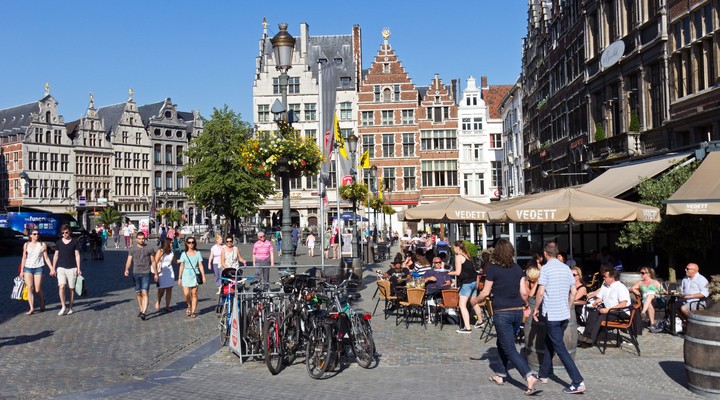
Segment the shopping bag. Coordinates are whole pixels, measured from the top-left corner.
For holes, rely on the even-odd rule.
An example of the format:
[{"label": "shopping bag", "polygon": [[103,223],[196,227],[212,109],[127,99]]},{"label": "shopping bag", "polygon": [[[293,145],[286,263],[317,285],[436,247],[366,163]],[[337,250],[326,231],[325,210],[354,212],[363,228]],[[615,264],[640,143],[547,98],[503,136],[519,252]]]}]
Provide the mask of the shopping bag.
[{"label": "shopping bag", "polygon": [[18,276],[14,278],[14,285],[11,296],[11,299],[18,300],[22,300],[23,298],[23,291],[25,287],[25,284],[23,278],[19,276]]},{"label": "shopping bag", "polygon": [[81,275],[78,275],[76,281],[75,287],[75,291],[78,296],[85,296],[87,295],[87,291],[85,282],[85,278]]}]

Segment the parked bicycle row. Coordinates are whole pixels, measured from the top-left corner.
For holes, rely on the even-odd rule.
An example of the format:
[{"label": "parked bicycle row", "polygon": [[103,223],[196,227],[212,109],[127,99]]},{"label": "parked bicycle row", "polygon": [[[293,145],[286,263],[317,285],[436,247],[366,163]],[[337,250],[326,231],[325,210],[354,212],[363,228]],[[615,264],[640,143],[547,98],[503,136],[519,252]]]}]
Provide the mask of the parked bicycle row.
[{"label": "parked bicycle row", "polygon": [[320,379],[344,368],[346,360],[351,356],[362,368],[371,368],[376,364],[374,340],[370,324],[371,314],[351,306],[350,301],[354,299],[356,293],[348,293],[348,289],[357,288],[357,283],[350,279],[335,283],[323,278],[317,278],[308,273],[280,272],[280,281],[271,284],[263,283],[253,277],[241,277],[242,269],[224,269],[221,278],[222,286],[216,311],[220,314],[218,326],[221,343],[240,357],[241,362],[251,360],[264,361],[272,375],[278,374],[287,366],[293,365],[298,357],[303,357],[309,376],[315,379]]}]

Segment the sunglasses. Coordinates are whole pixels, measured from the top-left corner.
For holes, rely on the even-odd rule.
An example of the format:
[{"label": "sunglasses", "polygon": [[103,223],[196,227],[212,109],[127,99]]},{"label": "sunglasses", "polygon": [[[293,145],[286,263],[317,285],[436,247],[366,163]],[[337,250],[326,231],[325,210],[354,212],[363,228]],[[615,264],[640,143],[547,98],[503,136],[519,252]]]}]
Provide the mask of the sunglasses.
[{"label": "sunglasses", "polygon": [[443,263],[439,261],[437,262],[433,262],[433,264],[441,264]]},{"label": "sunglasses", "polygon": [[641,271],[640,274],[642,275],[647,274],[649,273],[645,271]]},{"label": "sunglasses", "polygon": [[66,231],[62,232],[62,234],[70,234],[70,232],[69,231]]},{"label": "sunglasses", "polygon": [[571,274],[575,277],[579,275],[575,273]]},{"label": "sunglasses", "polygon": [[38,236],[38,233],[36,232],[34,233],[29,234],[32,236]]},{"label": "sunglasses", "polygon": [[226,240],[226,243],[232,244],[234,242],[231,240]]},{"label": "sunglasses", "polygon": [[188,241],[185,243],[190,244],[194,244],[197,242],[193,241]]}]

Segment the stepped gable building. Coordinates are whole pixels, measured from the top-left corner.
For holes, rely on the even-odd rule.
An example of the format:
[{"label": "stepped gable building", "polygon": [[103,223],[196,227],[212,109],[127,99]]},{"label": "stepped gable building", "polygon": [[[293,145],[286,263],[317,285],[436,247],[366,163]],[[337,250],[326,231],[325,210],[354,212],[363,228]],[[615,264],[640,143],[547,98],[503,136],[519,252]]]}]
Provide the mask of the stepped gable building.
[{"label": "stepped gable building", "polygon": [[106,131],[95,107],[93,94],[90,94],[90,104],[83,118],[66,124],[67,133],[72,140],[74,148],[75,178],[76,191],[72,198],[78,221],[86,227],[95,227],[90,220],[99,207],[106,207],[110,198],[113,179],[112,163],[113,155],[113,146],[109,136]]},{"label": "stepped gable building", "polygon": [[[320,65],[332,63],[336,71],[337,81],[337,114],[342,135],[346,137],[357,130],[357,91],[361,76],[362,60],[361,28],[353,25],[351,34],[314,36],[309,35],[309,25],[302,22],[292,57],[292,68],[287,72],[289,76],[287,96],[288,109],[293,110],[298,120],[292,126],[307,138],[313,138],[321,145],[320,123],[319,78]],[[256,74],[253,86],[253,119],[256,132],[269,132],[277,129],[270,110],[273,103],[281,98],[279,83],[280,72],[276,70],[273,50],[268,33],[267,22],[263,21],[262,37],[259,42],[259,53],[256,59]],[[290,181],[292,204],[291,221],[299,226],[318,226],[319,215],[318,176],[294,178]],[[279,226],[282,218],[282,199],[280,183],[278,177],[277,192],[260,207],[257,222],[267,226]],[[336,196],[337,180],[333,162],[327,194],[332,210],[327,210],[330,217],[336,214]],[[341,211],[349,211],[352,205],[343,201]]]},{"label": "stepped gable building", "polygon": [[72,209],[71,197],[75,190],[75,183],[73,179],[75,172],[75,164],[71,162],[74,152],[72,141],[68,136],[63,116],[58,114],[58,102],[50,93],[50,86],[46,84],[45,96],[35,102],[0,110],[0,153],[3,161],[0,168],[0,201],[2,210],[6,210],[10,207],[31,207],[56,212],[66,212]]},{"label": "stepped gable building", "polygon": [[372,165],[378,166],[378,175],[384,178],[384,185],[392,190],[384,196],[398,210],[424,202],[430,202],[459,194],[457,174],[458,151],[457,142],[458,116],[455,81],[448,86],[436,75],[427,87],[416,87],[389,42],[390,32],[387,28],[383,33],[384,41],[364,77],[358,94],[358,105],[360,116],[359,130],[363,151],[369,150]]}]

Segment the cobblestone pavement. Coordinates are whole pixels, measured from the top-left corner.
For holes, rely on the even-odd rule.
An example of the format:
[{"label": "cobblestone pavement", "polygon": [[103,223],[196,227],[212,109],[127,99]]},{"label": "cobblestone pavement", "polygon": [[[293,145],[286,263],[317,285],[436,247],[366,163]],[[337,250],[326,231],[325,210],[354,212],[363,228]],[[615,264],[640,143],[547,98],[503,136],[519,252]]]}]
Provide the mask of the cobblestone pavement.
[{"label": "cobblestone pavement", "polygon": [[[113,250],[106,253],[105,262],[85,261],[83,270],[90,286],[90,296],[77,301],[74,315],[59,317],[55,278],[45,277],[43,285],[49,301],[46,313],[24,316],[26,303],[6,300],[0,312],[0,359],[5,360],[0,368],[0,398],[42,398],[58,396],[66,398],[175,398],[182,393],[185,398],[208,397],[255,398],[259,397],[333,399],[343,396],[353,398],[413,398],[422,399],[457,398],[475,393],[500,398],[516,398],[522,395],[524,384],[513,369],[511,379],[501,387],[488,381],[498,357],[494,338],[487,343],[475,332],[469,335],[456,334],[454,327],[448,325],[441,331],[439,326],[395,326],[394,317],[385,321],[380,311],[372,321],[379,356],[376,368],[365,370],[348,361],[347,368],[322,380],[310,380],[301,358],[278,375],[273,377],[262,362],[251,361],[240,365],[239,359],[216,343],[215,298],[212,285],[203,285],[199,307],[202,313],[195,321],[185,317],[181,291],[176,287],[173,294],[174,311],[167,315],[153,312],[145,322],[138,318],[131,281],[121,275],[126,252]],[[587,386],[586,398],[614,398],[648,396],[657,399],[697,398],[687,390],[682,351],[683,339],[664,334],[646,334],[639,337],[643,357],[638,357],[630,345],[609,349],[604,356],[595,348],[578,350],[576,360]],[[0,293],[9,293],[19,259],[12,257],[1,258]],[[568,397],[560,392],[568,382],[563,370],[549,384],[539,386],[543,391],[540,396],[550,399]],[[370,284],[362,291],[363,299],[357,305],[371,311],[375,305],[374,285]],[[298,264],[319,264],[319,256],[311,259],[300,253]],[[250,257],[249,245],[241,245],[243,256]],[[367,272],[366,281],[374,280]]]}]

